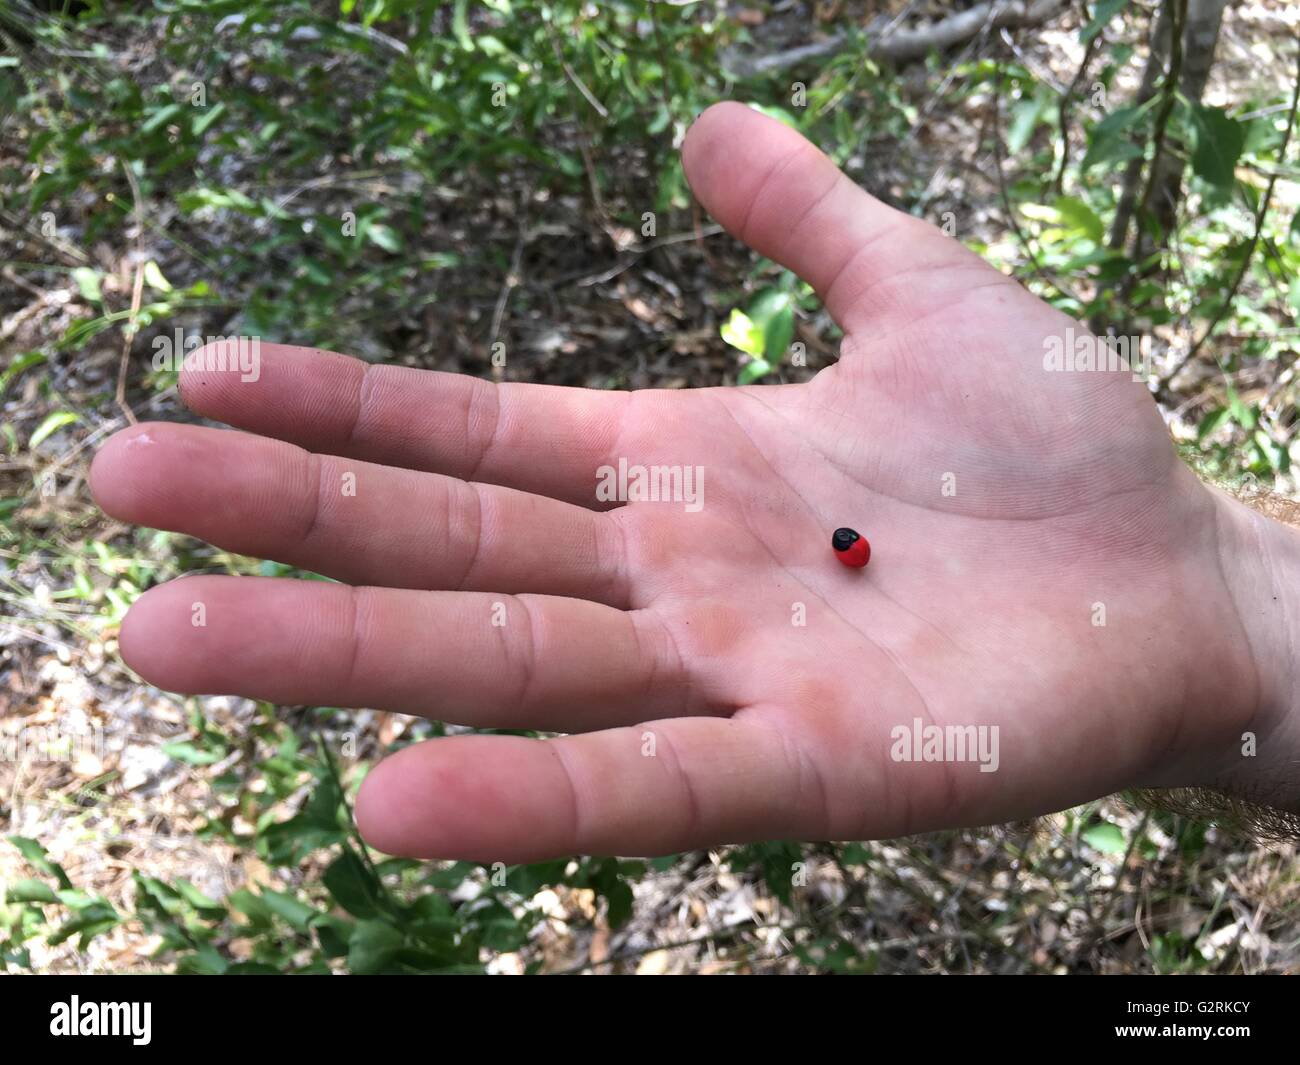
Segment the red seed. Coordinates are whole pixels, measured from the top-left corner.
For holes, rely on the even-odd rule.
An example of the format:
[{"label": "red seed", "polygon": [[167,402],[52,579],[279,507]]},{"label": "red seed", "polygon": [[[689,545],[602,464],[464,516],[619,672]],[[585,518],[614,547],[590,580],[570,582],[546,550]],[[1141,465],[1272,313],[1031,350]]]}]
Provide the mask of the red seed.
[{"label": "red seed", "polygon": [[840,528],[835,530],[832,539],[832,547],[837,558],[845,567],[860,568],[866,566],[870,558],[871,551],[869,542],[852,528]]}]

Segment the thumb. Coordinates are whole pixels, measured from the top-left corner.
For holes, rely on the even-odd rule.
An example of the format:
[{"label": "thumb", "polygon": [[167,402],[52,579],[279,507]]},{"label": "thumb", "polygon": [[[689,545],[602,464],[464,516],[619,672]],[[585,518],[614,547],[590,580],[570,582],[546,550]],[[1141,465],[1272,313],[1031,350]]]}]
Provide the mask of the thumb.
[{"label": "thumb", "polygon": [[814,287],[837,322],[847,332],[886,317],[916,318],[978,282],[977,274],[998,274],[988,264],[931,225],[883,204],[846,177],[826,156],[795,130],[742,104],[727,101],[708,108],[691,127],[681,152],[688,181],[701,203],[733,235],[762,254],[786,266]]}]

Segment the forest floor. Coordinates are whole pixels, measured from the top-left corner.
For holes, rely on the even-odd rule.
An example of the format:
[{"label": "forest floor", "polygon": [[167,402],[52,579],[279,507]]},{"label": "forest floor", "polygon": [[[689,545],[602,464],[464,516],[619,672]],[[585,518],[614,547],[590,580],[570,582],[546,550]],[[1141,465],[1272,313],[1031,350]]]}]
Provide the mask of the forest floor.
[{"label": "forest floor", "polygon": [[[1286,972],[1300,969],[1300,860],[1293,844],[1259,844],[1167,814],[1148,813],[1117,796],[1026,824],[972,829],[847,848],[811,843],[801,850],[808,882],[786,900],[727,849],[686,854],[634,881],[633,915],[614,929],[592,889],[553,884],[518,903],[533,927],[525,947],[484,957],[491,971],[784,972],[863,967],[890,972]],[[104,517],[91,500],[85,478],[95,447],[126,421],[113,396],[123,352],[121,332],[113,328],[5,385],[2,415],[13,445],[0,463],[9,539],[0,554],[0,730],[11,744],[42,725],[104,738],[65,758],[0,758],[0,821],[8,833],[38,839],[78,886],[129,911],[137,873],[170,882],[182,876],[214,899],[249,886],[283,891],[320,875],[319,867],[275,867],[208,829],[214,820],[242,829],[244,813],[215,782],[271,755],[253,727],[263,716],[249,699],[177,697],[140,683],[117,656],[114,586],[125,577],[142,587],[187,569],[275,572],[182,537],[138,533]],[[467,176],[428,205],[432,248],[493,248],[497,269],[450,269],[440,274],[435,297],[413,299],[401,314],[353,306],[346,290],[337,297],[338,350],[415,366],[501,377],[489,358],[495,336],[512,337],[511,379],[605,388],[694,387],[734,381],[735,353],[719,340],[719,327],[746,286],[752,255],[687,212],[645,254],[611,219],[637,215],[658,162],[633,149],[607,161],[603,216],[584,197]],[[919,136],[868,144],[845,165],[860,182],[935,219],[953,210],[971,236],[1008,267],[1024,260],[1001,206],[995,163],[980,147],[977,115],[937,107],[934,81],[920,68],[899,75],[899,92],[918,117]],[[193,275],[193,264],[167,234],[172,207],[162,199],[143,206],[150,226],[121,226],[84,244],[68,237],[106,205],[88,198],[40,253],[53,268],[44,276],[4,269],[0,289],[0,350],[10,354],[49,346],[96,309],[69,271],[90,263],[102,271],[101,295],[108,305],[125,306],[142,257],[179,285]],[[1261,32],[1286,39],[1278,4],[1231,8],[1208,99],[1246,83],[1286,84],[1290,72],[1279,45],[1261,44]],[[388,748],[437,731],[437,726],[376,711],[323,715],[302,707],[275,711],[309,747],[319,733],[348,743],[348,784]],[[126,922],[87,945],[30,943],[37,971],[149,971],[159,940],[137,922]],[[1015,35],[1020,61],[1058,83],[1069,83],[1080,58],[1076,23]],[[1192,366],[1162,407],[1174,437],[1191,440],[1218,384],[1213,372]],[[126,398],[136,417],[191,420],[173,389],[145,385],[143,338],[130,362]],[[402,182],[396,170],[310,191],[311,210],[337,216],[356,200]],[[809,367],[782,370],[785,380],[801,380],[835,359],[835,332],[822,313],[805,313],[796,326],[810,353]],[[124,33],[112,46],[126,66],[148,67],[161,45],[146,35]],[[214,335],[238,331],[239,318],[218,305],[192,327]],[[0,884],[33,875],[17,852],[0,844]],[[209,233],[211,249],[257,237],[224,218]],[[57,411],[76,413],[34,449],[16,447]],[[228,738],[217,758],[203,748],[200,717]],[[1274,386],[1273,381],[1241,379],[1237,387],[1247,397]],[[280,805],[286,816],[302,800],[297,792]]]}]

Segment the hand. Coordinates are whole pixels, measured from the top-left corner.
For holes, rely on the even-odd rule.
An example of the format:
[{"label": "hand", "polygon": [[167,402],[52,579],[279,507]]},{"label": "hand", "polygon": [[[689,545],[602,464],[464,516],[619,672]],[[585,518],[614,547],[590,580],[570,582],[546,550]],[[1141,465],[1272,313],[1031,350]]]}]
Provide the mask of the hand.
[{"label": "hand", "polygon": [[[414,745],[382,762],[363,784],[356,807],[361,832],[381,851],[512,863],[574,853],[662,854],[726,841],[883,837],[1043,814],[1134,784],[1195,784],[1238,753],[1239,733],[1270,712],[1274,695],[1244,626],[1221,557],[1231,504],[1204,488],[1178,460],[1147,390],[1126,373],[1051,372],[1043,369],[1047,337],[1082,330],[933,227],[884,206],[843,176],[797,133],[738,104],[719,104],[698,119],[683,149],[690,184],[706,208],[735,235],[815,286],[845,333],[840,361],[804,385],[616,393],[473,380],[263,344],[260,378],[247,383],[233,373],[186,370],[181,392],[193,411],[248,430],[252,436],[176,424],[144,424],[116,435],[96,457],[92,485],[102,508],[123,519],[195,535],[241,554],[269,557],[338,579],[341,583],[195,576],[147,592],[124,623],[119,646],[125,660],[149,682],[189,694],[215,691],[295,704],[376,707],[484,727],[565,731],[559,740],[460,735]],[[639,502],[602,510],[595,497],[598,468],[628,463],[703,468],[703,504]],[[926,726],[983,727],[983,772],[976,749],[963,761],[896,760],[902,737]],[[874,556],[865,571],[838,565],[829,547],[836,526],[851,526],[868,536]]]}]

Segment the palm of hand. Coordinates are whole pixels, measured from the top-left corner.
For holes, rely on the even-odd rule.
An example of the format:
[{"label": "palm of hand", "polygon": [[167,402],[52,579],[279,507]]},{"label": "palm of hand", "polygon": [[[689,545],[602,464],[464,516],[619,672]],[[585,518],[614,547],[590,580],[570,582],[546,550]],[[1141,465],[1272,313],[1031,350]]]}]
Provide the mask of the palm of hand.
[{"label": "palm of hand", "polygon": [[[197,577],[149,592],[126,622],[122,652],[147,678],[182,691],[234,691],[279,701],[381,706],[485,726],[575,731],[560,741],[465,736],[417,745],[386,761],[364,784],[357,817],[374,844],[396,853],[511,861],[575,852],[657,853],[746,838],[870,838],[1041,813],[1134,783],[1177,782],[1180,763],[1233,723],[1204,724],[1249,672],[1226,590],[1216,579],[1212,502],[1176,459],[1148,397],[1124,375],[1044,372],[1044,339],[1071,323],[936,231],[871,201],[792,132],[733,104],[704,115],[686,144],[687,171],[700,198],[729,229],[813,282],[847,332],[841,361],[806,385],[612,395],[515,386],[494,392],[468,380],[376,369],[295,349],[273,352],[259,385],[187,372],[185,398],[200,412],[301,444],[308,452],[250,437],[223,446],[239,472],[185,480],[219,449],[205,430],[149,427],[121,434],[96,462],[95,491],[110,512],[312,568],[366,589]],[[596,470],[617,463],[703,468],[703,506],[692,514],[679,502],[636,502],[600,514],[589,509]],[[998,763],[893,760],[895,730],[913,725],[996,728]],[[828,545],[832,529],[853,526],[873,541],[873,563],[862,572],[838,566]],[[207,620],[202,629],[177,623],[201,600]],[[333,490],[352,475],[354,495]]]}]

